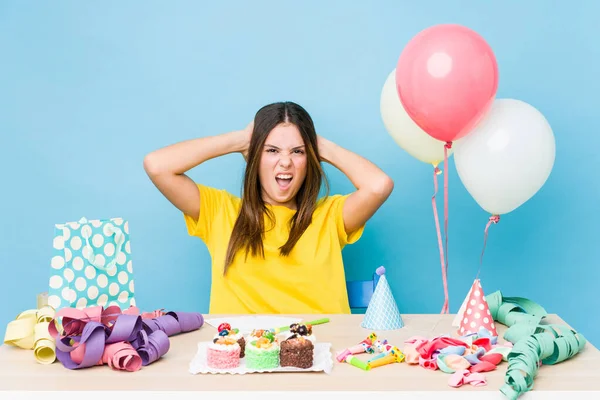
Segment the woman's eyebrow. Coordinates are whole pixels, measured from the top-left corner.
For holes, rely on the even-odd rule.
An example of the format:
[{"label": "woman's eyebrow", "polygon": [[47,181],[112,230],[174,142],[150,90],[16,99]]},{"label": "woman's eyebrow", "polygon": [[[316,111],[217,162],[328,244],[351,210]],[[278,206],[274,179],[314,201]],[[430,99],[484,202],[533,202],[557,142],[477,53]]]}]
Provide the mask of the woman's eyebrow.
[{"label": "woman's eyebrow", "polygon": [[[266,143],[264,146],[273,148],[278,150],[282,150],[280,148],[274,145]],[[301,146],[297,146],[293,148],[291,149],[294,150],[300,149],[305,147],[305,145],[299,145]]]}]

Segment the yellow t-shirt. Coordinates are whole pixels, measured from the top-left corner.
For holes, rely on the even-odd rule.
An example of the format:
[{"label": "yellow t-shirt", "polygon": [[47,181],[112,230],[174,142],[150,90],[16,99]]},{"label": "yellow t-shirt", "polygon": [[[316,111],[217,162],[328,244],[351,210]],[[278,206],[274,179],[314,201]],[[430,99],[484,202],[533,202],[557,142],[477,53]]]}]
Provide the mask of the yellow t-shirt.
[{"label": "yellow t-shirt", "polygon": [[[308,314],[325,314],[350,313],[342,255],[342,250],[346,244],[354,243],[362,236],[364,226],[349,235],[345,232],[342,210],[344,202],[348,195],[333,195],[319,201],[311,223],[287,257],[279,256],[279,249],[287,240],[289,233],[288,221],[294,215],[295,211],[283,206],[268,205],[273,212],[276,220],[275,228],[266,231],[263,242],[265,257],[249,255],[245,261],[245,251],[238,252],[226,275],[223,275],[225,257],[230,237],[242,200],[226,191],[197,184],[200,194],[200,212],[198,222],[187,214],[183,214],[189,235],[198,237],[204,241],[212,258],[212,281],[209,314],[276,314],[285,313]],[[267,216],[265,216],[265,228],[272,226]]]}]

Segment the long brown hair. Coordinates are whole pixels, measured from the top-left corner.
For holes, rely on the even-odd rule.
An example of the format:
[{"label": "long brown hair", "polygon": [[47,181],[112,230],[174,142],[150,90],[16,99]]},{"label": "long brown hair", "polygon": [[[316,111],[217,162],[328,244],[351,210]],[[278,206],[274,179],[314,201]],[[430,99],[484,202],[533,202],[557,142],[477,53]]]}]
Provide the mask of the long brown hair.
[{"label": "long brown hair", "polygon": [[328,183],[320,163],[320,157],[318,151],[317,136],[312,119],[306,110],[299,105],[292,102],[279,102],[264,106],[256,114],[254,120],[254,126],[249,146],[243,186],[243,192],[240,210],[233,228],[226,255],[225,262],[224,275],[239,251],[244,250],[247,258],[249,253],[255,256],[259,255],[264,258],[263,238],[265,230],[264,215],[268,216],[274,226],[276,218],[267,207],[262,197],[262,189],[259,179],[259,169],[263,146],[270,132],[280,123],[290,123],[295,125],[298,129],[304,142],[307,156],[307,171],[305,179],[296,195],[297,210],[290,221],[290,232],[287,242],[279,248],[281,256],[287,256],[310,224],[315,210],[320,189],[324,181],[327,194],[329,190]]}]

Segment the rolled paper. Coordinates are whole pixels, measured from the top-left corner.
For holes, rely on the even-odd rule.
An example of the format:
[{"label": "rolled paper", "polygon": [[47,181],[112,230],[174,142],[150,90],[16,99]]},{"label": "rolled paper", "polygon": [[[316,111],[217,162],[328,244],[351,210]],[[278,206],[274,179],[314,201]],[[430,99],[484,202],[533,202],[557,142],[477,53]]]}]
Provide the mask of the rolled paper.
[{"label": "rolled paper", "polygon": [[32,349],[34,344],[34,328],[37,321],[37,310],[29,309],[31,310],[26,310],[19,314],[14,321],[9,322],[5,334],[4,343],[8,345],[19,347],[23,349]]},{"label": "rolled paper", "polygon": [[182,332],[181,326],[177,320],[173,315],[166,315],[150,320],[143,320],[142,322],[144,329],[148,334],[148,335],[157,330],[161,330],[167,334],[167,336],[173,336]]},{"label": "rolled paper", "polygon": [[166,314],[162,309],[160,310],[156,310],[152,312],[145,312],[141,313],[142,320],[143,319],[150,319],[157,318]]},{"label": "rolled paper", "polygon": [[[105,308],[98,306],[81,309],[63,308],[55,316],[47,315],[45,319],[49,325],[45,329],[55,341],[57,358],[66,368],[77,369],[106,364],[114,369],[134,371],[157,360],[166,354],[170,347],[169,336],[201,328],[204,322],[203,316],[199,313],[173,312],[165,313],[161,311],[141,315],[138,307],[131,307],[122,312],[118,305]],[[62,326],[58,321],[62,317]],[[153,319],[148,316],[158,316]]]},{"label": "rolled paper", "polygon": [[[107,365],[113,369],[118,370],[123,370],[133,372],[139,370],[142,365],[142,359],[135,349],[129,343],[123,342],[119,342],[115,343],[109,344],[104,348],[101,358],[96,365]],[[78,364],[82,363],[86,350],[86,344],[80,344],[70,353],[71,359],[74,363]]]},{"label": "rolled paper", "polygon": [[[105,338],[105,326],[98,322],[90,321],[84,326],[81,338],[76,338],[67,336],[56,342],[56,355],[60,362],[68,369],[78,369],[90,367],[96,365],[101,361],[104,350]],[[75,362],[69,353],[76,347],[71,345],[71,341],[76,339],[79,341],[79,345],[85,344],[85,350],[81,362]]]},{"label": "rolled paper", "polygon": [[55,345],[54,341],[48,331],[49,322],[40,322],[35,325],[34,330],[34,336],[35,340],[33,349],[35,358],[38,363],[46,365],[51,364],[56,360]]},{"label": "rolled paper", "polygon": [[121,342],[109,344],[105,347],[102,359],[102,363],[107,365],[113,369],[134,372],[140,370],[142,366],[142,357],[129,343]]},{"label": "rolled paper", "polygon": [[[542,364],[553,364],[572,358],[585,347],[586,339],[580,334],[566,326],[548,325],[541,325],[541,321],[547,316],[546,310],[535,302],[522,297],[505,297],[498,291],[486,296],[491,315],[494,320],[506,325],[508,329],[504,334],[504,339],[514,344],[507,357],[508,367],[505,376],[505,384],[499,389],[508,399],[515,400],[524,393],[533,389],[534,378],[537,376],[538,370]],[[497,350],[492,348],[491,352]]]},{"label": "rolled paper", "polygon": [[540,323],[541,320],[547,316],[546,310],[536,303],[528,299],[519,297],[504,297],[499,290],[486,296],[485,296],[492,318],[496,321],[510,327],[520,322],[524,322],[536,325]]},{"label": "rolled paper", "polygon": [[37,295],[37,309],[40,309],[46,306],[48,306],[48,293],[46,292],[42,292]]},{"label": "rolled paper", "polygon": [[173,316],[178,322],[180,324],[181,330],[184,333],[199,329],[203,325],[204,321],[202,314],[193,312],[170,312],[166,314]]},{"label": "rolled paper", "polygon": [[146,366],[164,356],[169,350],[170,346],[170,342],[167,335],[163,331],[159,330],[154,332],[148,336],[148,340],[146,345],[139,348],[137,350],[142,360],[142,365]]},{"label": "rolled paper", "polygon": [[109,335],[105,341],[106,344],[110,344],[118,342],[130,342],[135,339],[142,326],[142,321],[140,316],[122,314],[117,319],[112,327]]},{"label": "rolled paper", "polygon": [[369,364],[352,355],[348,355],[346,358],[346,362],[363,370],[368,371],[373,367]]},{"label": "rolled paper", "polygon": [[16,319],[8,324],[5,336],[4,343],[8,345],[14,346],[29,350],[33,349],[36,361],[41,364],[51,364],[56,360],[55,353],[55,347],[53,339],[48,330],[49,323],[54,318],[54,309],[46,304],[37,310],[27,310],[18,315]]}]

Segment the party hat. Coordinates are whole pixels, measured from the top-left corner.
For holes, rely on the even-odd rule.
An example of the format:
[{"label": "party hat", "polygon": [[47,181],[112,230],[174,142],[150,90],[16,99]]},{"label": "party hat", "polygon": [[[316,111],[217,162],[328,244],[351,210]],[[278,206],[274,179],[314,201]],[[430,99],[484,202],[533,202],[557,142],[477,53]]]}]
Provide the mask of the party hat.
[{"label": "party hat", "polygon": [[490,332],[494,336],[498,336],[496,328],[492,317],[479,279],[475,279],[470,291],[466,305],[466,310],[462,315],[462,319],[460,323],[460,327],[458,334],[462,336],[477,333],[482,328],[484,328]]},{"label": "party hat", "polygon": [[467,305],[472,291],[472,287],[471,287],[468,292],[461,306],[452,323],[453,328],[454,327],[460,327],[461,321],[462,321],[464,317],[463,316],[466,310]]},{"label": "party hat", "polygon": [[380,267],[375,271],[380,277],[374,292],[369,303],[365,316],[360,326],[364,328],[376,330],[392,330],[402,328],[404,325],[395,300],[390,287],[385,276],[385,267]]}]

